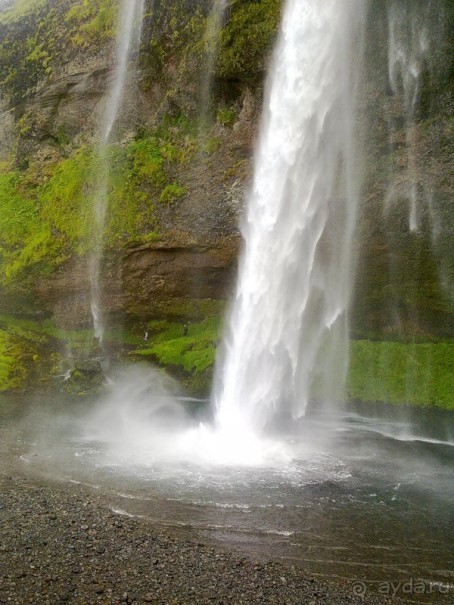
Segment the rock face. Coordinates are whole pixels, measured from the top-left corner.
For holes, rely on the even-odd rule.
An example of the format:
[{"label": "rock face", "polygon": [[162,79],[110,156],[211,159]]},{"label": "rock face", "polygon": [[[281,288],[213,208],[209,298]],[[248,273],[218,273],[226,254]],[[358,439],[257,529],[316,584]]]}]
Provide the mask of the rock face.
[{"label": "rock face", "polygon": [[[210,128],[199,140],[192,135],[200,151],[189,150],[191,161],[177,159],[167,177],[169,184],[182,183],[185,193],[178,203],[155,204],[153,226],[158,238],[154,243],[141,242],[138,235],[133,242],[115,248],[107,244],[104,252],[101,289],[104,309],[109,324],[120,317],[136,321],[159,317],[186,315],[189,300],[198,299],[225,300],[229,295],[235,271],[240,238],[238,228],[259,108],[260,87],[253,90],[239,87],[234,110],[235,124],[224,125],[214,119]],[[27,171],[33,165],[34,187],[42,187],[58,165],[83,147],[96,148],[107,93],[112,83],[114,60],[111,40],[107,40],[98,52],[78,47],[61,52],[61,65],[53,57],[52,77],[42,79],[30,88],[31,76],[18,81],[0,115],[0,124],[5,135],[0,145],[0,154],[7,158],[14,151],[14,166]],[[133,142],[139,131],[153,132],[166,115],[181,115],[188,109],[188,119],[196,124],[200,112],[198,83],[204,67],[181,52],[165,64],[163,73],[157,78],[154,64],[137,69],[137,57],[131,62],[126,89],[117,122],[121,131],[119,146]],[[49,275],[39,275],[25,286],[13,283],[7,286],[14,296],[15,288],[33,292],[34,308],[39,308],[61,328],[77,328],[91,325],[88,255],[70,249],[65,251],[66,260]],[[26,19],[26,27],[11,26],[17,35],[27,36],[46,17],[39,11]],[[205,19],[204,2],[196,3],[200,24]],[[184,25],[191,21],[191,15],[183,11],[178,17]],[[66,0],[62,11],[78,5],[78,0]],[[145,203],[150,204],[152,192],[146,192]],[[184,91],[182,81],[192,82]],[[144,38],[143,47],[150,43],[149,38]]]},{"label": "rock face", "polygon": [[[239,61],[234,52],[244,46],[244,31],[259,32],[273,10],[274,18],[279,12],[279,1],[262,3],[259,19],[250,2],[233,3],[226,16],[225,35],[221,36],[220,56],[214,66],[209,127],[200,135],[201,85],[209,63],[201,41],[207,24],[208,2],[187,2],[156,6],[151,18],[146,11],[140,57],[131,62],[127,90],[118,120],[117,146],[120,151],[147,132],[160,141],[161,163],[171,158],[165,184],[178,189],[178,199],[166,203],[149,187],[140,192],[147,210],[154,194],[151,243],[140,230],[121,245],[107,244],[104,252],[101,290],[106,312],[112,323],[119,317],[135,322],[164,316],[185,317],[191,300],[225,300],[231,293],[241,241],[238,225],[252,168],[253,144],[257,130],[268,46],[262,48],[252,36],[248,42],[255,62]],[[433,201],[421,210],[421,229],[410,233],[405,225],[403,204],[396,204],[384,218],[383,209],[391,178],[398,184],[404,182],[407,146],[400,101],[389,93],[387,79],[386,6],[368,11],[366,71],[377,75],[367,79],[361,108],[366,117],[365,171],[358,232],[358,277],[351,322],[359,334],[394,335],[403,330],[416,335],[452,335],[452,246],[446,244],[452,219],[452,180],[448,179],[452,158],[452,84],[439,78],[425,82],[415,123],[415,132],[419,195]],[[1,33],[15,52],[1,45],[3,97],[0,108],[0,161],[6,158],[22,180],[19,189],[33,196],[63,160],[73,157],[82,146],[95,147],[106,95],[113,78],[113,37],[103,29],[86,39],[95,26],[98,9],[107,10],[108,2],[96,0],[94,13],[68,19],[71,9],[83,6],[78,0],[64,0],[50,10],[44,6],[15,23],[0,23]],[[31,278],[29,270],[26,283],[7,284],[13,295],[26,292],[46,316],[52,316],[59,327],[90,326],[90,291],[87,254],[65,240],[65,247],[50,270]],[[182,120],[189,124],[170,151],[166,147],[168,137]],[[443,227],[438,233],[428,219],[432,207]],[[40,26],[46,33],[40,46],[33,37]],[[61,237],[60,227],[52,223],[52,237]],[[439,0],[448,18],[453,11]],[[140,170],[131,162],[131,174]]]},{"label": "rock face", "polygon": [[[202,299],[225,300],[231,291],[236,269],[238,249],[238,236],[229,236],[201,242],[174,238],[153,244],[144,244],[110,254],[104,262],[102,288],[103,306],[113,322],[120,319],[134,324],[157,318],[170,318],[183,319],[191,316],[191,302]],[[43,280],[35,287],[42,306],[52,313],[58,327],[72,329],[90,326],[92,319],[90,309],[90,286],[86,264],[76,262],[61,267],[51,279]]]}]

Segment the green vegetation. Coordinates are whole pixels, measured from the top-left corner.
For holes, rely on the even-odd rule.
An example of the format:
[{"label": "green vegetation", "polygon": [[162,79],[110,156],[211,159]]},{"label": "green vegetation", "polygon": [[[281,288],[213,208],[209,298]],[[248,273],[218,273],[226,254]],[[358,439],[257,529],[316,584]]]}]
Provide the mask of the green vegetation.
[{"label": "green vegetation", "polygon": [[3,391],[23,388],[40,357],[39,352],[41,346],[46,342],[46,338],[38,331],[34,330],[30,330],[30,325],[13,319],[10,317],[0,316],[0,392]]},{"label": "green vegetation", "polygon": [[219,76],[226,79],[254,80],[263,75],[266,69],[266,64],[279,26],[282,4],[281,0],[239,0],[232,3],[230,17],[221,32],[217,64],[217,71]]},{"label": "green vegetation", "polygon": [[448,409],[454,409],[454,342],[414,343],[360,340],[351,342],[351,359],[347,390],[350,398],[366,402],[384,402],[400,404],[412,404],[422,406],[432,406]]},{"label": "green vegetation", "polygon": [[[16,389],[36,388],[38,380],[43,387],[52,386],[52,379],[62,375],[63,371],[68,369],[68,360],[64,359],[61,353],[69,346],[75,358],[84,358],[88,355],[95,353],[97,345],[93,338],[93,333],[92,329],[66,330],[58,329],[50,319],[38,322],[30,319],[19,319],[10,315],[0,315],[0,392]],[[137,347],[143,342],[142,338],[123,329],[108,330],[105,335],[105,343],[115,349],[118,345],[130,347]],[[61,378],[55,385],[61,387]]]},{"label": "green vegetation", "polygon": [[[348,397],[352,400],[442,408],[454,410],[454,377],[452,371],[454,364],[454,342],[413,343],[360,340],[351,342],[351,360],[347,388]],[[151,320],[147,325],[149,340],[145,344],[141,334],[134,334],[124,330],[108,331],[105,336],[106,344],[128,346],[131,355],[156,363],[178,378],[190,394],[207,395],[211,385],[217,344],[221,334],[221,304],[217,301],[188,301],[186,306],[179,305],[180,320]],[[44,386],[51,376],[61,373],[62,357],[56,352],[63,350],[65,344],[70,343],[73,353],[86,350],[92,344],[92,330],[58,330],[50,319],[40,322],[0,315],[0,391],[24,388],[33,377],[40,376]],[[185,317],[193,318],[188,324],[188,334],[184,334]]]},{"label": "green vegetation", "polygon": [[0,13],[0,83],[3,95],[19,100],[36,87],[37,84],[53,77],[61,67],[62,59],[71,55],[75,56],[82,46],[85,53],[95,53],[109,45],[115,37],[117,16],[119,4],[116,0],[51,0],[15,0],[12,6]]},{"label": "green vegetation", "polygon": [[184,196],[186,192],[186,188],[181,186],[176,183],[171,183],[165,187],[160,196],[159,201],[162,203],[171,203]]},{"label": "green vegetation", "polygon": [[133,354],[150,359],[177,375],[189,391],[194,394],[206,394],[210,387],[217,345],[221,331],[221,321],[219,316],[212,316],[197,322],[191,322],[188,326],[188,334],[184,334],[182,322],[158,321],[149,322],[148,327],[150,338],[149,344],[134,351]]},{"label": "green vegetation", "polygon": [[223,126],[227,127],[232,126],[235,122],[237,118],[237,110],[233,107],[227,107],[223,106],[218,109],[217,117],[217,121]]},{"label": "green vegetation", "polygon": [[65,18],[66,22],[74,26],[74,30],[71,39],[74,44],[81,46],[85,46],[94,45],[98,47],[102,45],[107,41],[115,37],[116,29],[116,22],[119,4],[117,0],[78,0],[69,10]]},{"label": "green vegetation", "polygon": [[18,278],[22,278],[24,287],[32,271],[47,275],[51,269],[52,259],[59,259],[61,252],[58,241],[52,237],[50,226],[42,224],[33,196],[27,188],[27,182],[19,173],[12,172],[0,175],[0,266],[3,271],[1,282],[7,283]]},{"label": "green vegetation", "polygon": [[6,332],[0,329],[0,392],[3,391],[15,389],[22,387],[28,374],[28,371],[23,361],[25,353],[23,348],[18,340],[13,338]]},{"label": "green vegetation", "polygon": [[[31,165],[22,171],[6,171],[0,174],[0,282],[6,285],[28,287],[33,272],[34,277],[49,275],[72,254],[84,255],[93,243],[91,233],[95,196],[106,195],[108,210],[104,236],[106,248],[139,241],[152,242],[159,238],[155,209],[160,205],[174,203],[187,193],[185,187],[175,180],[176,167],[190,160],[197,151],[197,142],[194,129],[184,120],[168,121],[153,133],[141,133],[140,137],[125,146],[111,145],[105,157],[96,157],[94,150],[88,146],[82,147],[70,156],[50,165]],[[107,190],[103,188],[103,174],[107,179]]]},{"label": "green vegetation", "polygon": [[14,0],[12,4],[6,9],[0,13],[0,23],[9,23],[13,21],[17,21],[21,19],[27,15],[34,12],[45,4],[47,0]]},{"label": "green vegetation", "polygon": [[[365,402],[374,402],[454,409],[454,341],[416,344],[396,342],[360,340],[351,342],[351,357],[347,388],[349,399]],[[218,315],[189,325],[188,335],[184,336],[182,322],[157,321],[149,322],[150,342],[136,350],[132,354],[148,358],[175,373],[189,389],[205,394],[209,390],[216,352],[216,345],[221,335],[221,322]]]}]

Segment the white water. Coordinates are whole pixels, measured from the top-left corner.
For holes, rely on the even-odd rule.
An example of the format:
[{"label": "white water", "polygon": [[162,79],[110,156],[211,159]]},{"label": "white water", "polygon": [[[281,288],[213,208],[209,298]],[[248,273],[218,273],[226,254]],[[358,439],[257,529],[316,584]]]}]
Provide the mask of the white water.
[{"label": "white water", "polygon": [[329,401],[342,397],[348,355],[347,314],[352,278],[352,247],[359,183],[355,136],[355,88],[359,64],[364,3],[359,0],[287,0],[280,35],[270,72],[255,160],[255,172],[243,228],[245,247],[224,347],[224,360],[218,363],[215,389],[216,419],[222,434],[247,435],[260,432],[272,423],[275,415],[290,414],[295,418],[303,415],[310,398],[316,394]]},{"label": "white water", "polygon": [[99,143],[97,168],[98,172],[97,183],[94,199],[93,219],[94,218],[92,237],[93,245],[93,252],[90,259],[91,310],[92,314],[94,334],[99,343],[103,342],[105,326],[102,309],[101,274],[101,264],[103,248],[103,241],[107,208],[107,200],[109,176],[109,164],[107,154],[107,149],[118,114],[121,107],[127,80],[129,62],[133,52],[137,50],[140,41],[142,17],[144,8],[144,0],[123,0],[121,9],[119,13],[119,27],[117,41],[117,60],[112,82],[107,99],[101,129]]},{"label": "white water", "polygon": [[394,1],[389,4],[388,23],[388,66],[390,86],[398,109],[405,117],[406,155],[406,168],[404,176],[390,181],[390,187],[387,197],[387,206],[403,197],[407,201],[409,208],[408,222],[410,231],[418,231],[420,220],[418,214],[418,161],[416,149],[415,112],[421,88],[421,77],[423,65],[428,61],[431,43],[429,26],[431,3],[412,3],[410,8],[407,2]]}]

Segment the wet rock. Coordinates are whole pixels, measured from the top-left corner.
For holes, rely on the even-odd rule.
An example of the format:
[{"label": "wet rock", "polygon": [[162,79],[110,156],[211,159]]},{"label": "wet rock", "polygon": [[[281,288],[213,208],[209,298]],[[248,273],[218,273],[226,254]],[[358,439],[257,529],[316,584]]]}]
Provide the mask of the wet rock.
[{"label": "wet rock", "polygon": [[[101,391],[104,387],[106,383],[106,379],[102,369],[101,362],[97,359],[87,360],[77,362],[71,371],[69,377],[62,383],[62,390],[69,393],[78,394],[82,394]],[[88,526],[82,525],[81,529],[88,529]]]},{"label": "wet rock", "polygon": [[[7,479],[0,468],[0,487],[8,515],[0,511],[0,522],[2,526],[2,544],[0,550],[0,603],[23,604],[27,603],[114,604],[122,603],[128,605],[176,603],[196,603],[200,605],[241,605],[299,605],[306,603],[325,605],[364,605],[364,600],[352,594],[351,586],[337,582],[326,583],[318,579],[306,580],[302,570],[275,562],[251,560],[232,552],[193,542],[180,535],[174,536],[157,529],[150,521],[125,518],[119,519],[108,509],[111,504],[107,495],[90,493],[83,486],[53,484],[36,486],[31,479],[26,481],[18,477]],[[38,503],[43,489],[46,494],[46,507],[58,512],[54,523],[49,523]],[[104,555],[98,556],[92,546],[93,537],[86,528],[95,528],[105,547]],[[400,602],[368,594],[368,605],[382,605]],[[33,551],[33,563],[26,569],[18,564],[31,558],[28,546],[32,539],[39,547],[37,552]],[[75,540],[77,549],[67,549]],[[76,539],[72,536],[77,527]]]}]

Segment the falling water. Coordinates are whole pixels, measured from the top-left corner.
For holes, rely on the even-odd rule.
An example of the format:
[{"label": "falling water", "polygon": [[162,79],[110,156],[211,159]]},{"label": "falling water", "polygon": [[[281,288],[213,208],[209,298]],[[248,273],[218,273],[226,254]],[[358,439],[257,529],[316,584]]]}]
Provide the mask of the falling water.
[{"label": "falling water", "polygon": [[224,361],[218,365],[214,397],[218,424],[223,430],[237,432],[241,427],[257,432],[270,425],[276,414],[303,415],[310,398],[316,395],[334,399],[341,396],[348,354],[347,335],[347,314],[352,278],[352,243],[358,194],[358,175],[355,148],[355,78],[359,65],[363,4],[361,0],[288,0],[270,74],[255,162],[255,172],[243,228],[245,249],[240,268],[238,283],[224,346]]},{"label": "falling water", "polygon": [[[453,257],[449,243],[452,220],[449,188],[443,181],[443,163],[449,160],[448,145],[444,145],[439,135],[445,129],[448,134],[449,106],[443,98],[449,76],[450,24],[452,20],[452,7],[447,3],[430,0],[390,0],[387,6],[386,23],[388,32],[387,55],[388,94],[383,107],[387,121],[389,150],[387,184],[384,200],[384,218],[389,271],[388,307],[389,323],[402,338],[412,337],[416,331],[427,332],[432,324],[421,301],[427,299],[430,288],[452,302],[454,298],[453,279]],[[428,141],[437,136],[436,148]]]},{"label": "falling water", "polygon": [[91,309],[93,321],[94,334],[99,343],[102,344],[105,328],[101,302],[101,265],[105,222],[107,207],[107,199],[109,175],[109,165],[107,153],[112,131],[122,103],[127,76],[128,63],[133,52],[137,50],[140,40],[142,18],[144,6],[144,0],[123,0],[121,10],[119,14],[120,24],[117,42],[117,62],[112,83],[107,100],[101,129],[97,165],[98,172],[97,185],[94,198],[94,221],[92,238],[93,250],[90,260]]},{"label": "falling water", "polygon": [[200,102],[200,112],[199,119],[202,129],[206,125],[211,104],[211,96],[213,84],[214,68],[216,59],[220,33],[228,0],[213,0],[212,7],[207,22],[205,38],[206,65],[203,74],[203,79],[201,87]]},{"label": "falling water", "polygon": [[417,231],[419,224],[417,208],[418,185],[418,174],[415,131],[416,126],[415,113],[420,92],[422,70],[428,59],[430,48],[429,22],[431,3],[427,2],[424,6],[412,4],[410,11],[407,2],[398,2],[394,1],[389,4],[388,25],[388,63],[390,87],[395,99],[400,106],[400,110],[404,116],[407,155],[406,160],[406,175],[397,184],[392,180],[388,196],[388,204],[393,200],[404,197],[408,200],[409,208],[409,227],[412,232]]}]

